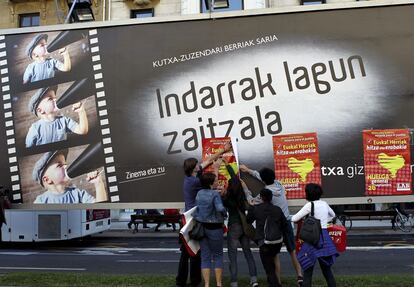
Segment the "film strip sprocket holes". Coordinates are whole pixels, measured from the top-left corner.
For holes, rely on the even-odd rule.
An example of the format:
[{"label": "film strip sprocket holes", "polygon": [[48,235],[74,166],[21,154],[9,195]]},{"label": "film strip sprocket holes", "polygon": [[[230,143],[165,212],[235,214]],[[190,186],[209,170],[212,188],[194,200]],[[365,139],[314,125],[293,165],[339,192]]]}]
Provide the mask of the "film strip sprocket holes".
[{"label": "film strip sprocket holes", "polygon": [[14,202],[21,202],[22,198],[21,193],[21,189],[19,171],[17,158],[16,151],[16,143],[14,127],[12,107],[12,101],[10,91],[9,76],[6,47],[5,36],[0,34],[0,78],[1,94],[3,102],[5,130],[6,130],[7,149],[9,168],[10,170],[12,198]]},{"label": "film strip sprocket holes", "polygon": [[109,123],[107,105],[104,86],[102,69],[97,29],[89,30],[90,51],[91,51],[95,85],[98,113],[98,118],[100,123],[105,160],[105,165],[109,194],[109,198],[111,202],[119,202],[118,186],[113,152],[111,134]]}]

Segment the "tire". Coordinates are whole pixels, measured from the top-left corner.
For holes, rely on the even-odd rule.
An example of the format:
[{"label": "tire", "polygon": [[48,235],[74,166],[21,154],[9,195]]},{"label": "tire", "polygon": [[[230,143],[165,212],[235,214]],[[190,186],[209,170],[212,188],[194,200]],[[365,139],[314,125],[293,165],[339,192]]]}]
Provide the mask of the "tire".
[{"label": "tire", "polygon": [[339,219],[343,226],[345,226],[345,227],[347,231],[351,230],[352,226],[352,222],[351,218],[347,215],[339,215],[337,218]]},{"label": "tire", "polygon": [[413,228],[412,223],[409,218],[405,215],[401,214],[397,214],[395,218],[395,224],[401,231],[406,232],[410,232],[412,229]]}]

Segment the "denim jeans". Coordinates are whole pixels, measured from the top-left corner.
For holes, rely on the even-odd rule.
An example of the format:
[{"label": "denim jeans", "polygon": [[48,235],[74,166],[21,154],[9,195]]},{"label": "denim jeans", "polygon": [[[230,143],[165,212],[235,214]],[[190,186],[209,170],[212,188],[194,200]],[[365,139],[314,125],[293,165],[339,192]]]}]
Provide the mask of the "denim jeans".
[{"label": "denim jeans", "polygon": [[[239,241],[247,262],[251,283],[257,282],[257,271],[255,262],[250,247],[250,240],[244,235],[241,223],[234,223],[229,226],[229,228],[227,236],[228,254],[230,265],[231,283],[236,283],[237,281],[238,268],[237,263],[237,250]],[[232,284],[232,286],[237,286],[237,284]]]},{"label": "denim jeans", "polygon": [[223,228],[215,229],[209,229],[205,228],[205,237],[200,241],[201,261],[201,268],[204,269],[219,268],[223,268],[223,243],[224,245]]}]

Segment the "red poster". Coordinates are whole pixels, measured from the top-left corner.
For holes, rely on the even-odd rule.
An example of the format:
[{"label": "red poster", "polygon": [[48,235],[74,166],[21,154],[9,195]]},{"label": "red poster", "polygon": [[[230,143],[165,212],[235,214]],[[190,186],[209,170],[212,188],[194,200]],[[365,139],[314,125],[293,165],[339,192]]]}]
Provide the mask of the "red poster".
[{"label": "red poster", "polygon": [[365,195],[402,195],[411,194],[411,173],[410,166],[411,162],[410,157],[410,144],[409,131],[406,129],[390,129],[386,130],[367,130],[363,131],[364,158],[365,176]]},{"label": "red poster", "polygon": [[293,134],[289,135],[273,136],[273,147],[275,167],[276,177],[282,184],[285,187],[288,199],[294,199],[305,198],[305,185],[309,183],[314,183],[321,184],[321,175],[319,155],[317,137],[317,133],[307,133],[303,134]]},{"label": "red poster", "polygon": [[[236,145],[234,141],[229,137],[224,137],[220,138],[204,138],[202,141],[202,157],[203,161],[213,154],[214,154],[224,149],[225,144],[231,142],[233,149],[223,154],[223,157],[229,164],[232,167],[236,174],[238,173],[238,165],[237,158]],[[228,181],[230,178],[229,174],[224,163],[219,167],[218,180],[218,184],[219,188],[227,188]],[[210,172],[214,170],[211,165],[204,170],[204,172]]]}]

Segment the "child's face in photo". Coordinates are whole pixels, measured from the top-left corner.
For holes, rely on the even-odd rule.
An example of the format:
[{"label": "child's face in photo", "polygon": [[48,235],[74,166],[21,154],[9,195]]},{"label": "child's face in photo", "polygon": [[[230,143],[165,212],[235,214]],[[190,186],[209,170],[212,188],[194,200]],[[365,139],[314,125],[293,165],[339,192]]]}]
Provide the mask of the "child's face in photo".
[{"label": "child's face in photo", "polygon": [[56,156],[55,157],[48,166],[43,176],[42,180],[46,181],[46,183],[51,184],[63,184],[67,183],[69,179],[67,176],[66,170],[67,166],[65,157],[61,154],[60,154]]},{"label": "child's face in photo", "polygon": [[33,50],[32,54],[33,58],[42,57],[43,57],[48,54],[47,47],[47,43],[45,39],[42,39],[39,43]]},{"label": "child's face in photo", "polygon": [[58,109],[56,105],[56,96],[54,91],[53,90],[49,90],[45,96],[42,99],[39,104],[37,108],[37,113],[46,115],[54,113],[58,111]]}]

